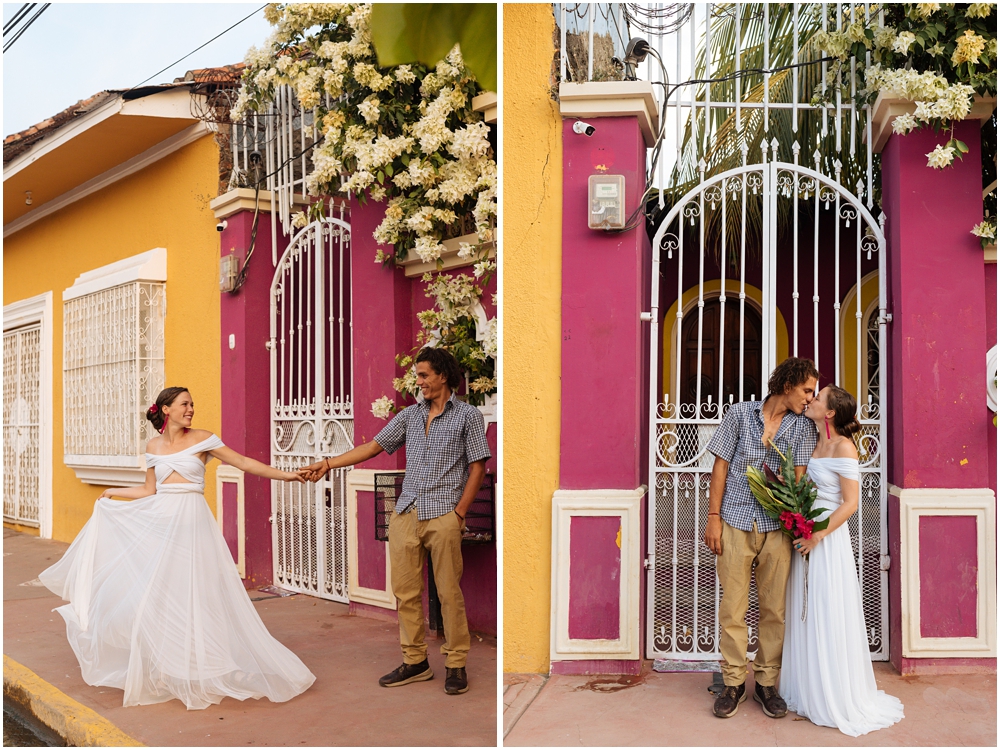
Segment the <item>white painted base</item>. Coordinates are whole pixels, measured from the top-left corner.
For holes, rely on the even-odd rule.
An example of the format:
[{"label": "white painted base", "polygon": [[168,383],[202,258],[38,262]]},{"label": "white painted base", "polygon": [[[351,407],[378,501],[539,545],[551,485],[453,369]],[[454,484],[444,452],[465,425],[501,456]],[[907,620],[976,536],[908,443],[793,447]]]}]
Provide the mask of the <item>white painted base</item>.
[{"label": "white painted base", "polygon": [[[641,502],[646,493],[645,485],[633,490],[557,490],[553,495],[552,588],[550,655],[551,661],[609,659],[616,660],[639,659],[639,647],[641,546],[640,519]],[[570,585],[570,523],[573,516],[618,516],[621,520],[621,556],[622,574],[620,580],[619,638],[615,640],[603,639],[573,639],[569,637]]]},{"label": "white painted base", "polygon": [[[906,658],[996,658],[996,537],[995,498],[992,489],[967,489],[927,488],[905,489],[890,485],[889,492],[900,499],[901,569],[902,656]],[[921,516],[971,516],[977,520],[977,636],[961,638],[927,638],[921,636],[920,609],[920,574],[919,525]]]},{"label": "white painted base", "polygon": [[374,589],[360,586],[358,572],[358,526],[357,519],[359,491],[375,491],[375,473],[404,473],[355,468],[347,473],[347,519],[348,541],[348,597],[351,602],[357,602],[387,609],[395,610],[398,604],[391,591],[391,566],[388,550],[386,550],[385,589]]}]

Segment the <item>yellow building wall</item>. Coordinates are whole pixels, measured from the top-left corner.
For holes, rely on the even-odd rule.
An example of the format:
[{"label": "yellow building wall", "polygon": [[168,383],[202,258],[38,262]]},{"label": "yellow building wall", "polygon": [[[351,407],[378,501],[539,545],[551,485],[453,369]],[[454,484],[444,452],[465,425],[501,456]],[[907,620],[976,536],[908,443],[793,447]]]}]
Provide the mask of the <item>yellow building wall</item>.
[{"label": "yellow building wall", "polygon": [[[221,426],[220,383],[220,312],[218,284],[219,240],[209,202],[217,195],[218,151],[213,138],[208,136],[4,239],[3,305],[51,291],[53,298],[53,471],[53,539],[71,541],[90,517],[94,502],[104,488],[81,482],[63,462],[63,420],[62,381],[63,321],[62,293],[82,273],[158,247],[166,248],[168,261],[165,328],[165,383],[190,388],[195,401],[195,426],[219,434]],[[215,468],[219,462],[210,462],[206,478],[206,499],[215,508]]]},{"label": "yellow building wall", "polygon": [[503,671],[548,673],[551,558],[551,502],[559,480],[562,167],[561,116],[550,94],[555,24],[551,4],[516,4],[503,7],[503,239],[502,280],[503,382]]}]

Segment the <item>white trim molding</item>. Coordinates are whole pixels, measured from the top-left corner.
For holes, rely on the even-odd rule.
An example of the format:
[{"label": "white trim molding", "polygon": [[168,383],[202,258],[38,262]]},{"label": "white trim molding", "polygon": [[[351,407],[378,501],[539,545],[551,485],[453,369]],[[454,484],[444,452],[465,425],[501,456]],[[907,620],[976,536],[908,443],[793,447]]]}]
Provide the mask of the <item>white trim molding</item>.
[{"label": "white trim molding", "polygon": [[487,124],[496,124],[498,117],[498,97],[496,93],[491,91],[486,91],[474,97],[472,101],[473,111],[484,113],[484,119]]},{"label": "white trim molding", "polygon": [[53,415],[54,411],[53,394],[53,291],[48,291],[38,295],[3,306],[3,330],[6,331],[34,324],[40,324],[39,383],[39,424],[39,484],[38,489],[39,511],[39,534],[41,538],[52,539],[53,521],[53,496],[52,487],[53,465]]},{"label": "white trim molding", "polygon": [[385,561],[385,590],[361,587],[359,583],[358,558],[358,491],[375,492],[375,473],[404,473],[379,470],[354,468],[347,473],[347,521],[348,543],[348,601],[361,603],[385,609],[397,610],[397,601],[391,590],[391,564],[387,543]]},{"label": "white trim molding", "polygon": [[143,169],[205,136],[210,135],[211,131],[205,123],[198,122],[188,128],[170,137],[132,158],[52,199],[5,225],[2,232],[4,238],[57,211]]},{"label": "white trim molding", "polygon": [[[640,518],[642,501],[646,493],[646,486],[632,490],[558,490],[553,494],[550,642],[550,660],[555,661],[578,660],[639,660],[641,548]],[[621,569],[619,599],[619,639],[572,639],[569,635],[570,589],[570,530],[572,517],[619,517],[621,526]]]},{"label": "white trim molding", "polygon": [[63,300],[66,301],[109,288],[136,281],[165,282],[167,278],[167,252],[165,248],[156,248],[98,268],[84,273],[77,277],[73,285],[62,292]]},{"label": "white trim molding", "polygon": [[[997,656],[996,639],[996,539],[995,498],[992,489],[950,489],[924,488],[904,489],[890,484],[889,493],[899,498],[900,507],[902,656],[908,658],[992,658]],[[961,516],[975,518],[977,531],[977,548],[976,609],[977,633],[975,637],[925,637],[921,636],[920,605],[921,589],[919,535],[920,519],[925,516]]]},{"label": "white trim molding", "polygon": [[615,81],[603,82],[559,83],[560,112],[563,118],[588,118],[622,116],[636,116],[647,148],[654,146],[659,126],[659,111],[653,91],[653,84],[648,81]]},{"label": "white trim molding", "polygon": [[[916,102],[903,99],[886,97],[883,93],[879,93],[872,108],[872,149],[874,153],[880,153],[892,133],[892,124],[897,117],[904,114],[913,114],[916,109]],[[973,106],[964,119],[980,120],[981,125],[989,121],[996,106],[996,97],[983,97],[977,94],[973,99]]]},{"label": "white trim molding", "polygon": [[224,484],[232,484],[236,486],[237,492],[237,556],[236,567],[241,578],[245,578],[245,505],[244,472],[235,467],[224,464],[216,469],[216,517],[219,528],[224,538],[224,509],[223,494]]}]

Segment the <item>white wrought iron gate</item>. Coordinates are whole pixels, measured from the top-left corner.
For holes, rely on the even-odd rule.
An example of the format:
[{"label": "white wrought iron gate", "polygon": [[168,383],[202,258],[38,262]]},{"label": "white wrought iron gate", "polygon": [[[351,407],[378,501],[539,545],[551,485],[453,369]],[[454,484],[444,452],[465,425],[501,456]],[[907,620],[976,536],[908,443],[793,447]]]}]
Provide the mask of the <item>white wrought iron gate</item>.
[{"label": "white wrought iron gate", "polygon": [[[273,465],[290,471],[326,457],[343,453],[353,448],[353,433],[350,226],[343,219],[327,218],[311,223],[296,234],[278,263],[271,288],[270,318],[271,448]],[[330,472],[323,481],[313,484],[272,482],[272,551],[275,583],[286,588],[341,602],[348,602],[346,491],[346,468]]]},{"label": "white wrought iron gate", "polygon": [[[774,160],[778,143],[774,141],[769,162],[766,144],[762,144],[763,163],[739,167],[706,179],[702,162],[699,183],[674,205],[655,233],[652,271],[649,508],[647,565],[647,657],[713,661],[720,658],[717,612],[721,594],[713,555],[703,541],[713,456],[705,449],[731,402],[763,398],[768,376],[780,354],[813,358],[825,381],[852,382],[860,407],[861,499],[850,525],[872,659],[888,660],[888,626],[885,429],[881,384],[885,366],[885,246],[882,228],[856,196],[839,184],[839,161],[833,179],[821,173],[818,154],[814,168]],[[751,652],[756,651],[757,599],[753,584],[747,621]],[[864,302],[862,288],[870,290],[877,273],[877,300]]]},{"label": "white wrought iron gate", "polygon": [[3,430],[4,436],[4,463],[3,514],[5,520],[29,526],[39,526],[40,424],[40,368],[41,326],[33,325],[4,332]]}]

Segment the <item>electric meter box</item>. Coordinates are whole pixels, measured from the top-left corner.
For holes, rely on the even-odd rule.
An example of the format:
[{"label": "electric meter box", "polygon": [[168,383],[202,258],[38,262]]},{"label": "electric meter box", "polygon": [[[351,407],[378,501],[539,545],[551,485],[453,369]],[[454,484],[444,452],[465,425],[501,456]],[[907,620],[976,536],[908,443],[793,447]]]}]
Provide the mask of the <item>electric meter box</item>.
[{"label": "electric meter box", "polygon": [[588,182],[589,208],[588,228],[598,230],[622,229],[625,224],[625,179],[623,175],[591,175]]}]

